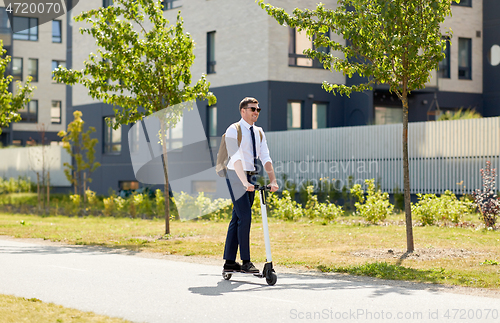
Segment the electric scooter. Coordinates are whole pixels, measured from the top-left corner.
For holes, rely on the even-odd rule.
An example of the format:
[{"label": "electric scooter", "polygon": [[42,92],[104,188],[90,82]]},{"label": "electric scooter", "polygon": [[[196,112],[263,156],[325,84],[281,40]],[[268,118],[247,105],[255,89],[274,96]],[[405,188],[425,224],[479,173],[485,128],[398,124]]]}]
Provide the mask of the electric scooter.
[{"label": "electric scooter", "polygon": [[[266,257],[266,262],[262,271],[262,272],[257,273],[251,275],[261,278],[266,278],[266,282],[271,286],[276,284],[277,280],[277,276],[273,268],[268,226],[267,213],[266,197],[265,190],[270,190],[270,186],[263,186],[255,185],[255,190],[260,192],[260,199],[262,218],[264,237],[265,241]],[[235,271],[223,271],[222,275],[225,281],[231,279],[233,274],[238,273],[249,274]]]}]

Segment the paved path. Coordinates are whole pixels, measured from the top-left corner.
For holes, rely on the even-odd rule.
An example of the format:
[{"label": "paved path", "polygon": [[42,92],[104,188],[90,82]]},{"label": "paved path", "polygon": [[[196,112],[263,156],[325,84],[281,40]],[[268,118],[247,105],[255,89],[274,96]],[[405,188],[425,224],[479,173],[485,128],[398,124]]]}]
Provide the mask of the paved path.
[{"label": "paved path", "polygon": [[293,274],[279,274],[276,286],[268,286],[264,280],[245,275],[234,276],[230,281],[222,280],[220,266],[148,258],[120,253],[108,249],[73,246],[60,246],[21,242],[10,239],[0,239],[0,293],[35,298],[69,307],[139,322],[293,322],[469,322],[500,322],[500,299],[443,292],[434,286],[423,288],[421,284],[398,283],[339,275],[327,277]]}]

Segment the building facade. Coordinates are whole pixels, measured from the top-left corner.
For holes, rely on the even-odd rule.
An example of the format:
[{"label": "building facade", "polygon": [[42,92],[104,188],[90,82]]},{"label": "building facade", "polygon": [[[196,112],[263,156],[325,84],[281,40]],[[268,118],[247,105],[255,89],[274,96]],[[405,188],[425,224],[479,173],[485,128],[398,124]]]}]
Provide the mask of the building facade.
[{"label": "building facade", "polygon": [[[32,77],[31,85],[35,87],[29,105],[19,111],[22,120],[1,131],[0,142],[5,146],[12,145],[21,146],[45,143],[56,142],[60,140],[56,133],[66,128],[66,86],[52,81],[52,71],[60,65],[65,66],[68,46],[67,39],[67,27],[66,14],[45,23],[40,24],[38,18],[14,16],[10,22],[5,8],[1,8],[0,13],[2,37],[7,54],[12,57],[9,69],[15,81],[25,82],[28,77]],[[18,32],[12,32],[11,23],[17,26],[28,27]],[[11,87],[15,88],[14,81]]]},{"label": "building facade", "polygon": [[[229,125],[239,119],[238,104],[243,97],[252,96],[258,99],[262,110],[258,124],[266,131],[278,131],[395,123],[402,123],[402,111],[400,101],[381,84],[370,91],[352,94],[350,98],[328,93],[322,89],[322,81],[340,84],[357,84],[360,80],[355,77],[347,78],[340,73],[325,71],[319,63],[302,55],[302,51],[313,44],[305,35],[287,27],[281,26],[252,0],[227,1],[219,0],[165,0],[165,16],[174,24],[179,9],[184,20],[185,31],[189,32],[196,43],[195,51],[196,59],[192,69],[193,82],[206,73],[212,91],[217,97],[217,105],[210,106],[205,102],[198,102],[198,108],[208,141],[212,147],[217,147],[217,141]],[[463,0],[452,8],[453,16],[446,19],[442,29],[452,28],[453,34],[446,58],[425,89],[412,92],[409,97],[409,122],[435,120],[443,111],[473,108],[485,116],[500,116],[500,38],[498,16],[500,12],[500,3],[495,0]],[[114,115],[112,107],[92,99],[85,88],[79,85],[67,88],[67,95],[63,85],[43,81],[44,85],[33,83],[45,90],[35,90],[35,97],[39,102],[38,123],[50,121],[48,109],[54,101],[62,101],[61,125],[67,124],[74,110],[81,110],[87,126],[95,126],[99,142],[95,156],[102,166],[94,173],[91,189],[105,195],[110,188],[114,190],[133,188],[138,186],[131,165],[127,138],[130,125],[125,125],[117,130],[109,129],[103,119]],[[22,58],[26,65],[30,59],[37,58],[40,66],[54,60],[65,61],[69,68],[81,69],[90,52],[96,52],[95,39],[80,34],[79,29],[83,24],[68,20],[62,29],[64,42],[55,44],[43,36],[51,33],[50,24],[40,26],[40,41],[13,40],[13,57]],[[310,0],[298,1],[275,0],[270,3],[291,12],[295,6],[314,8],[317,1]],[[72,15],[102,6],[111,5],[112,1],[89,0],[81,1],[74,7]],[[36,129],[35,124],[20,123],[12,126],[13,138],[24,138]],[[32,57],[30,47],[34,45],[48,46],[50,50]],[[50,70],[40,69],[40,79],[45,79]],[[336,0],[324,2],[326,7],[335,8]],[[23,76],[29,72],[26,67]]]}]

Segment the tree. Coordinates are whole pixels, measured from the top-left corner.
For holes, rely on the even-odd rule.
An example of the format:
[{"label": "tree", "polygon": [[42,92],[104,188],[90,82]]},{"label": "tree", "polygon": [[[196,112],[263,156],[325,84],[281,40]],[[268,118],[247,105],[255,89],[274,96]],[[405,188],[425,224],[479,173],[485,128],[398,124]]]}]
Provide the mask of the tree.
[{"label": "tree", "polygon": [[[36,142],[31,136],[28,144],[33,145],[28,151],[30,168],[37,176],[37,185],[38,207],[38,211],[43,210],[44,214],[50,207],[50,168],[51,164],[54,160],[54,158],[49,158],[47,151],[48,148],[46,134],[48,127],[43,123],[38,125],[37,126],[37,130],[40,140],[40,146],[36,146]],[[44,202],[47,201],[47,204]]]},{"label": "tree", "polygon": [[[331,48],[332,52],[323,52],[319,50],[308,49],[303,52],[312,58],[319,59],[325,69],[340,72],[351,78],[356,74],[365,79],[364,83],[349,86],[342,84],[331,84],[325,81],[322,87],[327,91],[349,96],[353,91],[359,92],[372,89],[373,84],[389,84],[391,92],[396,94],[402,103],[403,113],[403,157],[404,191],[407,243],[407,252],[414,252],[414,247],[410,201],[410,190],[408,148],[408,95],[411,91],[424,88],[432,70],[436,70],[440,61],[445,57],[443,50],[446,45],[445,35],[451,38],[451,29],[443,35],[441,31],[441,25],[447,16],[451,15],[451,2],[460,0],[338,0],[337,9],[326,9],[320,2],[314,10],[307,9],[303,10],[295,9],[292,15],[261,0],[255,0],[264,9],[282,25],[287,25],[300,31],[305,30],[310,38],[314,41],[315,48]],[[330,39],[325,35],[330,29],[332,33],[342,36],[346,44]],[[341,52],[344,57],[335,57],[335,52]]]},{"label": "tree", "polygon": [[11,56],[5,54],[7,52],[3,47],[3,41],[0,39],[0,116],[0,135],[2,132],[2,127],[8,127],[10,123],[20,121],[21,117],[18,110],[24,107],[29,103],[32,92],[35,88],[30,86],[32,78],[30,75],[28,78],[23,86],[19,81],[16,82],[17,88],[14,95],[9,88],[14,76],[5,74],[7,67],[11,61]]},{"label": "tree", "polygon": [[67,132],[62,130],[57,135],[62,138],[63,146],[65,149],[75,161],[77,165],[63,164],[66,168],[64,171],[67,179],[71,182],[75,189],[75,194],[80,195],[82,201],[85,201],[85,190],[86,182],[92,182],[91,174],[100,166],[100,162],[95,162],[95,146],[98,141],[96,138],[91,139],[90,134],[96,131],[94,127],[90,127],[86,132],[83,131],[84,127],[84,122],[82,119],[82,112],[77,110],[73,112],[74,120],[68,124]]},{"label": "tree", "polygon": [[[175,26],[170,24],[163,16],[162,3],[157,0],[115,0],[113,6],[91,10],[75,17],[75,21],[85,21],[93,26],[89,28],[81,28],[79,32],[93,36],[98,46],[97,54],[91,53],[82,70],[71,70],[61,67],[55,71],[55,79],[70,85],[78,83],[83,84],[89,91],[89,96],[114,106],[115,121],[108,119],[107,123],[116,130],[120,125],[136,122],[156,112],[162,111],[160,139],[163,151],[162,159],[165,181],[164,192],[168,197],[169,187],[167,163],[166,133],[167,129],[174,126],[180,119],[183,110],[172,108],[184,102],[208,99],[209,104],[214,104],[217,100],[209,90],[209,85],[204,75],[192,86],[190,69],[195,59],[193,52],[194,42],[189,33],[184,33],[183,22],[179,12]],[[169,198],[165,198],[165,235],[170,233],[169,217]]]}]

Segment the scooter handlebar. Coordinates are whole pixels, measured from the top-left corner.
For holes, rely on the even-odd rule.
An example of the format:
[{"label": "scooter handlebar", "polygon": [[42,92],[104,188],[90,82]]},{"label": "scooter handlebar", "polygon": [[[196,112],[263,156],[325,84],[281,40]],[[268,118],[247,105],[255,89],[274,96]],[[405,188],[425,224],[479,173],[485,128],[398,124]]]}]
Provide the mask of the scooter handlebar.
[{"label": "scooter handlebar", "polygon": [[256,184],[255,186],[254,184],[254,189],[256,190],[263,191],[267,190],[268,192],[271,188],[271,186],[270,185],[262,186],[258,185],[260,184]]}]

